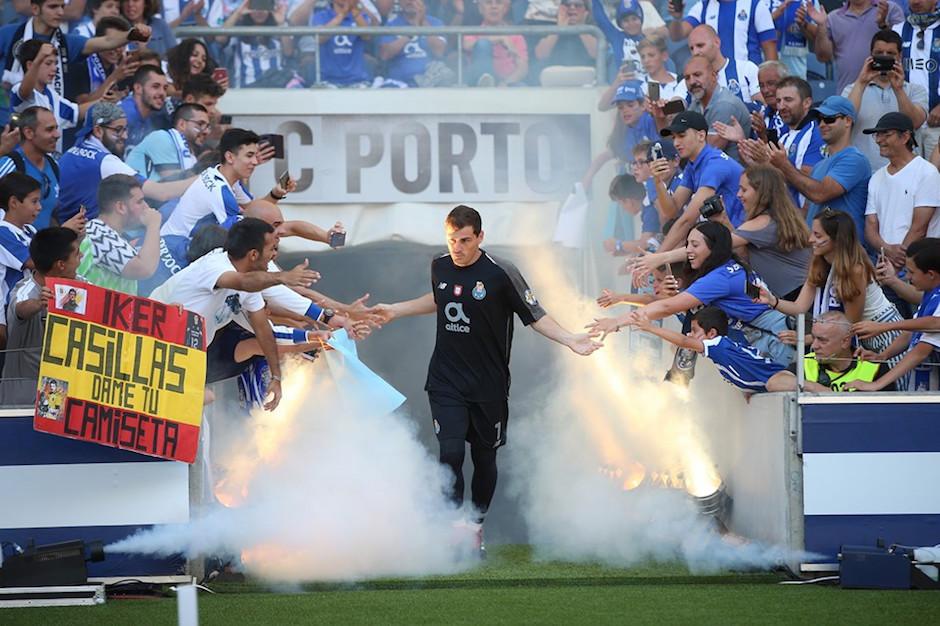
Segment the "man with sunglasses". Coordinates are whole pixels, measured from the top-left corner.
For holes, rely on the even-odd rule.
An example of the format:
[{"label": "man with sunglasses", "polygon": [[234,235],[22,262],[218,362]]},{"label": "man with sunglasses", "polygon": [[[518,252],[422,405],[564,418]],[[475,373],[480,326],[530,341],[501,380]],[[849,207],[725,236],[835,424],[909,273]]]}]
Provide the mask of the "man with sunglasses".
[{"label": "man with sunglasses", "polygon": [[173,182],[158,182],[146,179],[121,159],[124,152],[128,129],[126,115],[121,106],[108,102],[100,102],[91,109],[90,131],[62,156],[60,163],[62,190],[57,214],[59,221],[65,221],[85,207],[88,220],[98,216],[97,190],[101,180],[115,174],[124,174],[137,177],[141,181],[144,196],[163,202],[180,197],[195,177]]},{"label": "man with sunglasses", "polygon": [[817,162],[808,176],[790,161],[787,149],[771,144],[767,145],[771,163],[781,171],[789,185],[810,201],[806,213],[807,223],[811,225],[814,218],[824,208],[829,207],[849,214],[855,223],[859,238],[864,239],[865,213],[871,169],[868,159],[856,148],[851,145],[852,132],[857,116],[854,105],[846,97],[831,95],[809,113],[819,121],[819,130],[825,145],[825,158]]},{"label": "man with sunglasses", "polygon": [[917,139],[923,149],[923,157],[929,158],[940,138],[940,36],[937,31],[940,26],[940,5],[937,0],[909,0],[909,14],[904,21],[894,26],[894,30],[901,35],[905,78],[912,84],[920,85],[927,90],[928,102],[927,124],[919,129]]},{"label": "man with sunglasses", "polygon": [[194,103],[184,103],[175,110],[173,116],[173,127],[167,130],[156,130],[148,134],[143,141],[131,150],[126,163],[148,179],[156,182],[175,179],[195,166],[200,149],[208,136],[211,126],[207,109],[201,105]]}]

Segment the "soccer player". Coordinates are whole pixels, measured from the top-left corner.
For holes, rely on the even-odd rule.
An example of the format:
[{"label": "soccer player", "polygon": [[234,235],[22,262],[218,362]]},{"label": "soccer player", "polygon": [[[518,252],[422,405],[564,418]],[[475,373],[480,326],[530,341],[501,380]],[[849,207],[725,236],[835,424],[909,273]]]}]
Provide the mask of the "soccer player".
[{"label": "soccer player", "polygon": [[481,556],[485,555],[482,539],[482,522],[494,494],[497,478],[496,451],[506,443],[510,378],[509,363],[514,314],[541,334],[581,355],[588,355],[601,346],[586,334],[574,334],[564,329],[545,312],[517,269],[510,262],[491,256],[480,248],[484,237],[480,214],[471,207],[460,205],[451,211],[444,222],[448,252],[431,262],[431,293],[412,300],[375,306],[388,320],[437,312],[436,344],[431,359],[426,383],[434,426],[440,447],[440,462],[452,469],[456,479],[451,496],[457,507],[463,503],[464,483],[462,468],[468,441],[474,468],[471,484],[471,497],[477,516],[472,526],[477,533]]}]

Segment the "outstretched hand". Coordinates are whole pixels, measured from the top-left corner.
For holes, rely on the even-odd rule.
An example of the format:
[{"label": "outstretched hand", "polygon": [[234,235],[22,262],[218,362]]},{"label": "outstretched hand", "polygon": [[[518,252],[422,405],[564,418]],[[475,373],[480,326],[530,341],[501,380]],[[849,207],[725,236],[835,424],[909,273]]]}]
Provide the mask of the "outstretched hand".
[{"label": "outstretched hand", "polygon": [[579,355],[586,356],[592,353],[603,346],[603,344],[594,340],[592,336],[588,333],[585,333],[574,335],[567,345],[574,352]]},{"label": "outstretched hand", "polygon": [[588,331],[588,336],[595,338],[599,338],[602,342],[609,334],[620,331],[620,324],[616,318],[600,317],[602,318],[595,318],[593,322],[589,323],[585,327]]}]

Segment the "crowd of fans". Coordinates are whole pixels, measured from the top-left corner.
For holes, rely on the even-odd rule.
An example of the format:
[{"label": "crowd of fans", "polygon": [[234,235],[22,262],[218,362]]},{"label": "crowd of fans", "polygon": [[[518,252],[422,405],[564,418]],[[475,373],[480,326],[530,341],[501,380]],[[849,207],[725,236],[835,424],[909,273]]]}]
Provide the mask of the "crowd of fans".
[{"label": "crowd of fans", "polygon": [[[606,1],[564,0],[13,0],[3,4],[0,160],[0,341],[7,346],[3,379],[36,380],[48,277],[80,278],[105,287],[182,304],[206,316],[210,341],[210,380],[241,373],[257,402],[270,390],[279,398],[277,351],[315,351],[327,330],[341,327],[358,337],[382,319],[362,301],[343,304],[309,288],[317,274],[304,265],[285,271],[274,264],[279,237],[296,236],[326,243],[343,230],[284,220],[276,204],[295,188],[283,178],[261,199],[249,193],[253,169],[274,156],[275,147],[249,130],[233,128],[217,106],[226,89],[250,87],[428,87],[454,85],[461,56],[464,83],[477,86],[539,85],[552,67],[593,68],[598,54],[608,58],[609,76],[590,76],[605,88],[597,108],[617,111],[607,148],[594,159],[582,182],[587,189],[604,164],[615,160],[619,173],[610,185],[611,217],[603,246],[612,256],[627,257],[624,269],[646,293],[602,293],[602,306],[631,301],[645,307],[593,324],[600,335],[633,325],[714,360],[727,379],[748,390],[792,389],[796,341],[793,315],[811,313],[804,364],[809,388],[936,390],[940,319],[940,43],[938,0],[849,0],[845,5],[795,0]],[[585,31],[570,34],[418,35],[227,36],[176,40],[178,26],[445,26],[598,25],[602,40]],[[4,385],[1,402],[30,401],[30,386]],[[684,320],[686,335],[663,331],[655,321],[676,314]],[[835,79],[813,74],[827,63]]]}]

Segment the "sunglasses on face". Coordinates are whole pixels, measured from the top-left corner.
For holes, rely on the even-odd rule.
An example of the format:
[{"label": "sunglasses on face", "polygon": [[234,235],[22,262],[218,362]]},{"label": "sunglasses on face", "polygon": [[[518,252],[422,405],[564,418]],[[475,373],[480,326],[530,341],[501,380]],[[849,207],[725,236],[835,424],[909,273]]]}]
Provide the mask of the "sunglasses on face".
[{"label": "sunglasses on face", "polygon": [[837,115],[835,116],[820,116],[819,120],[826,124],[832,124],[836,122],[836,121],[846,116],[842,115]]}]

